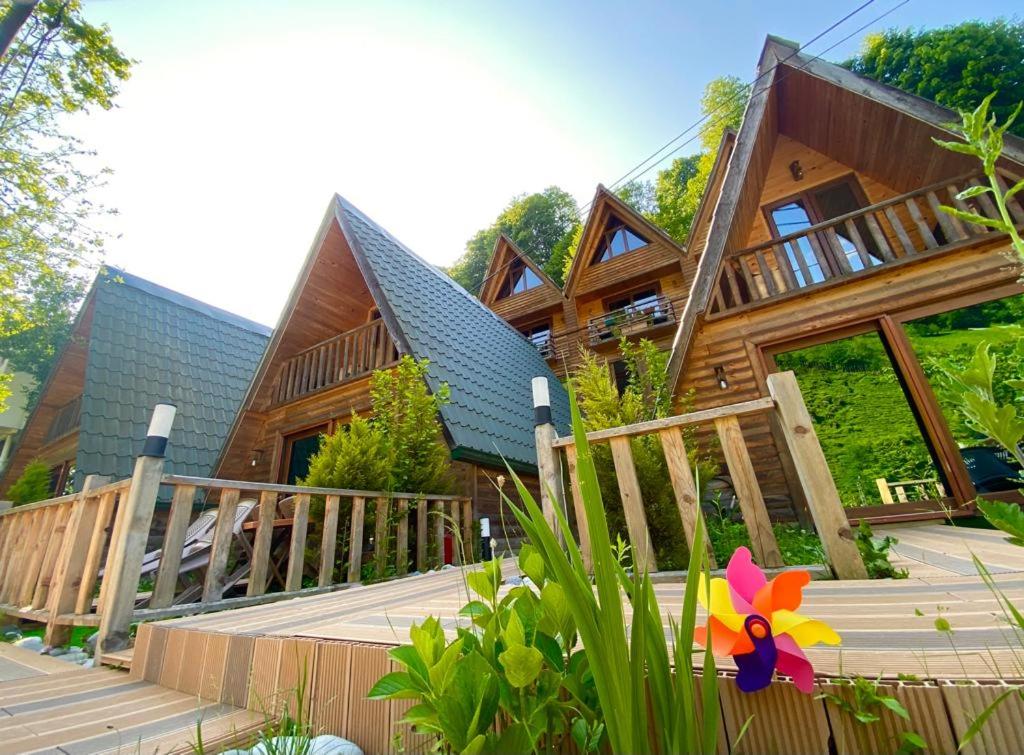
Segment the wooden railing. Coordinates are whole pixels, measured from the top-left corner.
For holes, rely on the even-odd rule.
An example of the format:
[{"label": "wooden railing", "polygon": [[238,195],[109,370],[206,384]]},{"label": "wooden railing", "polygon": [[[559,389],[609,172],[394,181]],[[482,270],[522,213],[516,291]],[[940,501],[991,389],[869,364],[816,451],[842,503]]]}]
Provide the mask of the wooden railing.
[{"label": "wooden railing", "polygon": [[324,341],[288,359],[281,367],[275,393],[276,403],[285,403],[328,387],[369,375],[374,371],[395,364],[398,359],[398,352],[383,320],[379,319]]},{"label": "wooden railing", "polygon": [[[389,554],[395,553],[395,575],[406,575],[411,561],[420,572],[444,563],[444,534],[454,528],[460,533],[463,550],[452,547],[455,564],[473,561],[473,509],[470,499],[456,496],[433,496],[253,483],[158,474],[149,488],[137,469],[134,478],[103,486],[98,478],[88,477],[85,492],[14,508],[0,514],[0,613],[47,624],[45,641],[53,645],[66,641],[71,626],[98,626],[102,652],[124,648],[133,622],[263,603],[292,596],[330,590],[360,581],[365,552],[371,554],[379,576],[387,573]],[[312,505],[323,506],[317,553],[308,551]],[[156,487],[171,495],[169,512],[154,523]],[[373,505],[377,521],[371,538],[363,536],[366,506]],[[155,500],[139,501],[138,489],[151,489]],[[415,550],[410,551],[410,526],[414,527]]]},{"label": "wooden railing", "polygon": [[[798,291],[868,272],[874,269],[992,237],[997,232],[985,226],[964,222],[940,210],[940,205],[952,206],[991,219],[999,219],[998,209],[988,193],[964,200],[956,199],[959,192],[987,181],[982,173],[976,172],[917,190],[737,252],[726,257],[712,297],[709,314],[721,314],[775,300]],[[1016,197],[1007,204],[1015,223],[1024,224],[1024,210]]]},{"label": "wooden railing", "polygon": [[[692,547],[697,522],[701,519],[700,497],[688,458],[682,428],[710,424],[714,426],[750,538],[752,554],[761,567],[783,567],[782,558],[738,418],[760,414],[774,414],[785,443],[825,553],[837,577],[863,580],[868,576],[793,372],[768,375],[768,397],[642,423],[587,433],[588,444],[609,443],[634,560],[638,568],[658,570],[629,439],[656,433],[660,439],[687,543]],[[550,456],[563,449],[582,554],[589,568],[591,556],[585,513],[577,475],[577,451],[574,439],[570,436],[537,445],[542,468],[558,468]]]},{"label": "wooden railing", "polygon": [[61,437],[78,428],[80,424],[81,406],[82,398],[80,394],[58,409],[46,433],[44,443],[49,443]]},{"label": "wooden railing", "polygon": [[591,346],[613,340],[623,335],[631,335],[645,331],[651,328],[675,322],[675,314],[672,302],[667,297],[661,296],[646,305],[623,307],[590,319],[588,323],[588,335]]}]

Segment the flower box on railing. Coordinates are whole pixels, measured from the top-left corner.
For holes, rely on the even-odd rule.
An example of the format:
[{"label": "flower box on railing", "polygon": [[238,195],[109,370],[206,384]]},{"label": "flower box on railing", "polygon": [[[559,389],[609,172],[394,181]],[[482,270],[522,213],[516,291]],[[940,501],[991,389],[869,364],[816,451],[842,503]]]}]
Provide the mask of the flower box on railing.
[{"label": "flower box on railing", "polygon": [[597,344],[615,339],[623,336],[627,337],[640,334],[652,328],[673,322],[675,318],[671,302],[666,298],[660,297],[653,303],[639,308],[629,307],[618,309],[591,320],[589,327],[591,344]]}]

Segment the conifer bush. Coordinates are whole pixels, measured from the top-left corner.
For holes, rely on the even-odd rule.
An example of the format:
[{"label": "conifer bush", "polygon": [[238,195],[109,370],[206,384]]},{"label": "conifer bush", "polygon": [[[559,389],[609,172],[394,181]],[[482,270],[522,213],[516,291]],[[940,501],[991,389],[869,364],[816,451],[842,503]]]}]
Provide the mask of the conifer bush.
[{"label": "conifer bush", "polygon": [[18,479],[7,491],[7,496],[15,505],[26,504],[51,498],[51,481],[49,467],[41,461],[36,460],[29,463]]}]

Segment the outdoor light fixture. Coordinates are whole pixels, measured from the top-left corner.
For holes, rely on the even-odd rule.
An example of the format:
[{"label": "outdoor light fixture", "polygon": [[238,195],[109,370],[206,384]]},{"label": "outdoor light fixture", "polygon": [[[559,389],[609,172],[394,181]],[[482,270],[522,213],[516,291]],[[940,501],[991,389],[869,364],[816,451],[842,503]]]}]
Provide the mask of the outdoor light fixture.
[{"label": "outdoor light fixture", "polygon": [[176,406],[169,404],[157,404],[154,408],[141,456],[160,458],[164,456],[168,440],[176,413]]},{"label": "outdoor light fixture", "polygon": [[720,365],[715,367],[715,377],[721,390],[725,390],[729,388],[724,368],[724,367]]},{"label": "outdoor light fixture", "polygon": [[804,177],[804,172],[799,160],[795,160],[789,164],[789,169],[793,177],[794,181],[801,181]]},{"label": "outdoor light fixture", "polygon": [[493,541],[490,536],[490,523],[488,517],[483,517],[479,520],[481,540],[481,556],[484,561],[490,561],[493,555]]},{"label": "outdoor light fixture", "polygon": [[257,449],[252,452],[250,465],[251,464],[252,467],[256,467],[258,463],[262,462],[263,453],[262,449]]},{"label": "outdoor light fixture", "polygon": [[532,378],[532,390],[535,415],[535,425],[548,425],[552,423],[552,419],[550,401],[548,381],[546,377],[541,376]]}]

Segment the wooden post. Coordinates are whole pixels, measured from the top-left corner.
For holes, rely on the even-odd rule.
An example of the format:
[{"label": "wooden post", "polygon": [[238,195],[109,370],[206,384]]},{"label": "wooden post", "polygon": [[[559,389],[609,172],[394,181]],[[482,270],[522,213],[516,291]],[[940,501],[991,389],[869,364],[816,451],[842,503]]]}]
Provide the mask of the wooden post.
[{"label": "wooden post", "polygon": [[878,489],[882,503],[885,504],[895,503],[887,481],[885,478],[876,478],[876,485]]},{"label": "wooden post", "polygon": [[196,490],[195,486],[183,485],[176,487],[173,496],[163,543],[156,582],[150,601],[150,608],[163,608],[172,604],[178,579],[183,547],[191,516]]},{"label": "wooden post", "polygon": [[444,533],[445,529],[444,510],[444,501],[435,501],[433,505],[435,543],[437,559],[437,567],[440,568],[445,564],[444,549]]},{"label": "wooden post", "polygon": [[174,406],[158,405],[154,411],[143,449],[136,462],[130,488],[121,505],[120,526],[115,528],[118,536],[110,543],[111,558],[104,576],[105,588],[95,654],[99,659],[106,653],[127,647],[140,574],[164,467],[164,453],[175,412]]},{"label": "wooden post", "polygon": [[387,550],[389,530],[388,521],[390,507],[388,498],[378,498],[375,502],[375,526],[374,549],[374,558],[378,577],[383,577],[386,571],[387,559]]},{"label": "wooden post", "polygon": [[464,557],[464,563],[468,564],[474,562],[473,551],[473,529],[474,521],[472,507],[472,499],[465,499],[461,501],[462,513],[462,530]]},{"label": "wooden post", "polygon": [[34,519],[29,537],[19,557],[27,563],[24,572],[20,575],[21,584],[13,594],[11,602],[15,602],[18,606],[25,606],[31,603],[41,569],[49,536],[56,523],[60,508],[59,504],[53,504],[40,509]]},{"label": "wooden post", "polygon": [[459,501],[453,500],[450,504],[451,517],[452,521],[451,529],[452,535],[452,557],[453,565],[461,565],[464,563],[463,558],[463,553],[460,547],[460,540],[462,539],[461,512]]},{"label": "wooden post", "polygon": [[634,567],[639,571],[657,572],[657,565],[648,527],[638,480],[631,450],[629,436],[616,436],[609,440],[621,498],[633,552]]},{"label": "wooden post", "polygon": [[569,478],[579,545],[585,570],[589,573],[592,569],[592,558],[587,516],[581,493],[577,471],[577,453],[575,445],[567,445],[565,449],[566,462]]},{"label": "wooden post", "polygon": [[559,456],[552,444],[558,438],[552,419],[547,377],[533,377],[532,384],[535,419],[535,441],[538,463],[542,511],[559,543],[563,544],[563,534],[556,515],[556,506],[564,515],[565,507]]},{"label": "wooden post", "polygon": [[742,514],[750,536],[754,558],[763,569],[784,566],[765,504],[737,417],[731,415],[715,419],[715,425]]},{"label": "wooden post", "polygon": [[221,600],[223,596],[226,571],[234,536],[234,524],[240,493],[238,489],[223,489],[220,494],[217,517],[203,589],[203,602],[213,602]]},{"label": "wooden post", "polygon": [[289,552],[289,557],[286,575],[285,591],[290,592],[300,590],[302,586],[302,580],[305,564],[305,550],[307,534],[310,503],[310,494],[297,494],[296,500]]},{"label": "wooden post", "polygon": [[335,565],[340,496],[326,496],[323,526],[321,541],[321,559],[318,586],[325,587],[333,584],[333,577]]},{"label": "wooden post", "polygon": [[47,603],[48,592],[59,567],[58,558],[63,549],[67,527],[73,511],[74,502],[60,504],[57,508],[57,515],[47,540],[42,563],[30,604],[31,609],[36,610],[43,608]]},{"label": "wooden post", "polygon": [[96,475],[87,475],[79,499],[74,503],[65,533],[64,546],[58,559],[58,567],[50,589],[49,604],[51,608],[43,643],[51,645],[64,645],[70,636],[70,628],[65,625],[56,625],[57,616],[73,612],[76,604],[78,589],[82,580],[92,533],[95,523],[99,501],[90,497],[89,492],[108,482],[109,478]]},{"label": "wooden post", "polygon": [[252,565],[246,595],[253,596],[263,595],[266,590],[270,555],[274,523],[277,509],[277,492],[263,491],[260,497],[258,520],[252,555]]},{"label": "wooden post", "polygon": [[365,512],[365,497],[353,497],[352,502],[351,524],[349,554],[349,566],[346,580],[350,583],[360,582],[361,576],[363,539]]},{"label": "wooden post", "polygon": [[417,539],[416,548],[416,569],[420,572],[425,572],[427,569],[428,530],[427,521],[429,509],[429,502],[425,499],[419,499],[417,502],[416,513],[416,520],[417,526],[416,535]]},{"label": "wooden post", "polygon": [[398,519],[396,527],[396,551],[395,560],[396,574],[403,577],[408,571],[408,499],[402,498],[397,501],[398,513]]},{"label": "wooden post", "polygon": [[822,450],[793,372],[789,371],[768,376],[767,385],[770,394],[776,403],[780,421],[820,539],[825,552],[839,579],[867,579],[867,572]]},{"label": "wooden post", "polygon": [[108,537],[107,531],[111,524],[117,492],[112,491],[101,495],[89,544],[88,553],[83,571],[82,581],[79,587],[75,609],[75,613],[84,614],[90,612],[93,601],[93,594],[98,575],[99,566]]},{"label": "wooden post", "polygon": [[[681,428],[674,427],[660,430],[659,434],[684,532],[688,549],[692,550],[697,523],[703,521],[698,492],[691,468]],[[705,542],[710,568],[717,568],[709,539],[705,535]],[[708,533],[705,525],[704,532]]]}]

